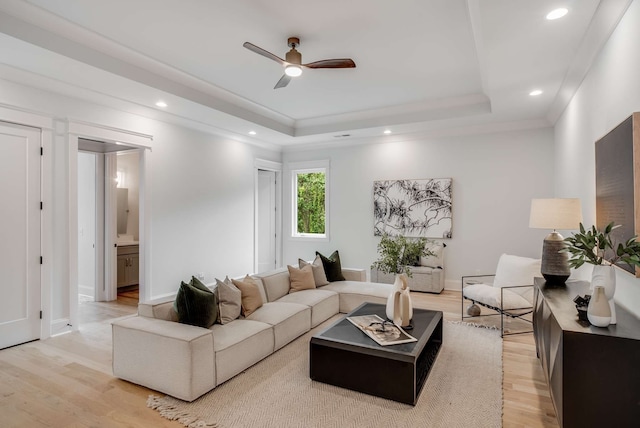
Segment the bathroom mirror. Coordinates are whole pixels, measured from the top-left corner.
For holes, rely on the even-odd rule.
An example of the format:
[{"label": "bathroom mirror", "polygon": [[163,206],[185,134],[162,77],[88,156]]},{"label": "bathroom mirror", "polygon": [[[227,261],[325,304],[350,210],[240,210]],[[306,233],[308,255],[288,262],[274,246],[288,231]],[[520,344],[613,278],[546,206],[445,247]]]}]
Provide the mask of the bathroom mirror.
[{"label": "bathroom mirror", "polygon": [[117,188],[117,234],[119,235],[126,234],[127,230],[128,208],[128,188]]}]

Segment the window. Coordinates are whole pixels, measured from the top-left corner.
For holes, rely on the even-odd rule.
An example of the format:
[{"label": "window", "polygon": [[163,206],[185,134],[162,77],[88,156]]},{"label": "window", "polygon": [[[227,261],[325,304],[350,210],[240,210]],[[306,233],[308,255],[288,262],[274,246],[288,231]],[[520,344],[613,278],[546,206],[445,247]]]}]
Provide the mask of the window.
[{"label": "window", "polygon": [[291,170],[292,176],[292,236],[299,238],[328,238],[328,161],[295,164]]}]

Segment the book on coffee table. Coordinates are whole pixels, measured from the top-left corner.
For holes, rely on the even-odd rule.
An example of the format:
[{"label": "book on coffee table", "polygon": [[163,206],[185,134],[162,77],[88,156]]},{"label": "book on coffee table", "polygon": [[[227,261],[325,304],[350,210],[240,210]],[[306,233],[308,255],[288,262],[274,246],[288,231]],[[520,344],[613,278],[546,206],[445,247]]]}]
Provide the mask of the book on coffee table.
[{"label": "book on coffee table", "polygon": [[417,341],[417,339],[406,333],[403,329],[396,325],[383,319],[377,315],[364,315],[347,317],[348,320],[381,346],[400,344],[413,342]]}]

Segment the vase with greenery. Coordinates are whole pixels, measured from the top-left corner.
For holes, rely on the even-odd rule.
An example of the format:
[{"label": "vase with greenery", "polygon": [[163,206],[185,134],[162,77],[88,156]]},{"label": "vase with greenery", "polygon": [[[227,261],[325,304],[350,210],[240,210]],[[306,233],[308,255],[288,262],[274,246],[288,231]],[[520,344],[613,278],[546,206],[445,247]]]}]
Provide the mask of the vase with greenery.
[{"label": "vase with greenery", "polygon": [[620,226],[611,222],[603,230],[599,230],[594,226],[587,230],[580,222],[579,232],[565,239],[567,246],[562,251],[570,254],[569,265],[573,268],[578,268],[585,263],[592,264],[593,268],[591,286],[592,290],[597,286],[603,286],[610,306],[611,314],[611,324],[616,324],[616,317],[614,301],[615,287],[615,272],[613,266],[620,261],[634,267],[640,267],[640,243],[636,241],[637,237],[633,237],[624,242],[617,243],[611,233]]},{"label": "vase with greenery", "polygon": [[373,263],[372,267],[383,273],[388,273],[399,274],[404,273],[411,278],[411,267],[418,264],[420,257],[425,257],[435,255],[425,247],[429,241],[425,238],[407,238],[403,236],[390,236],[384,233],[377,248],[379,255],[379,259]]},{"label": "vase with greenery", "polygon": [[596,265],[602,265],[606,263],[613,265],[621,261],[630,265],[640,267],[640,243],[636,241],[635,236],[624,242],[616,243],[611,234],[614,230],[621,226],[611,222],[602,231],[593,226],[589,229],[586,229],[581,222],[579,228],[579,233],[575,233],[571,236],[564,239],[567,245],[567,247],[561,251],[570,253],[569,265],[574,268],[578,268],[585,263]]}]

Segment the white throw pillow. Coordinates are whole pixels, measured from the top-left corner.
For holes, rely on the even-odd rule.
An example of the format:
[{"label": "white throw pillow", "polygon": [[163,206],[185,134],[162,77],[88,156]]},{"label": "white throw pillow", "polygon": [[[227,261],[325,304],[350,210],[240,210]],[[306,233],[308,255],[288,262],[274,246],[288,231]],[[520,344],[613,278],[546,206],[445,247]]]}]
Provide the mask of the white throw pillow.
[{"label": "white throw pillow", "polygon": [[431,251],[434,255],[424,257],[420,256],[420,265],[422,266],[434,268],[444,268],[444,249],[446,245],[440,242],[429,241],[425,246],[427,250]]},{"label": "white throw pillow", "polygon": [[[499,260],[493,285],[496,287],[533,285],[535,277],[541,276],[541,260],[505,254],[502,254]],[[509,290],[522,296],[531,301],[532,291],[532,287],[524,287],[522,288],[513,288]]]}]

